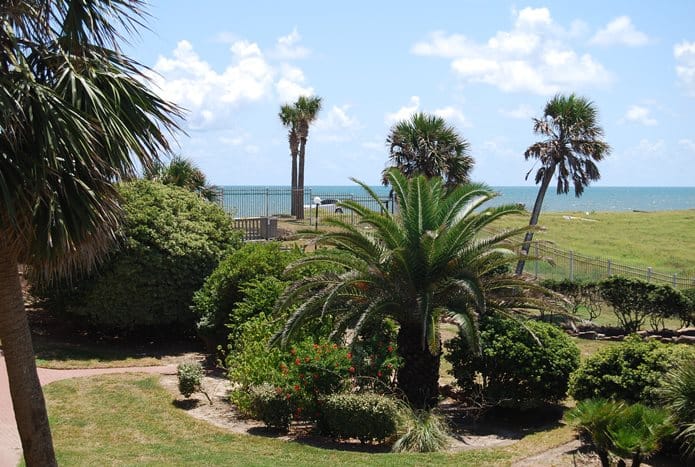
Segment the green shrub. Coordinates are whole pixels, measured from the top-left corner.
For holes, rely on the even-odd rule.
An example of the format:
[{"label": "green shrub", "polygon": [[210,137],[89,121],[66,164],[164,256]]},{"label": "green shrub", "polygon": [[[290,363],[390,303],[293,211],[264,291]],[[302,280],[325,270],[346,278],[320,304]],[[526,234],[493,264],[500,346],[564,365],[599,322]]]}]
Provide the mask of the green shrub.
[{"label": "green shrub", "polygon": [[419,453],[443,451],[449,443],[448,429],[442,417],[431,411],[410,412],[407,418],[408,429],[394,444],[392,448],[392,452],[415,452]]},{"label": "green shrub", "polygon": [[663,441],[673,434],[674,430],[667,411],[659,408],[651,408],[639,403],[630,405],[621,402],[609,401],[601,399],[593,399],[580,402],[577,406],[566,414],[566,420],[580,432],[590,439],[600,458],[603,466],[609,467],[608,451],[620,457],[631,458],[634,467],[658,451]]},{"label": "green shrub", "polygon": [[398,404],[392,399],[383,395],[371,393],[344,393],[330,395],[324,400],[322,422],[325,433],[338,438],[357,438],[363,443],[370,441],[382,442],[396,434],[399,422],[399,413]]},{"label": "green shrub", "polygon": [[292,416],[292,412],[289,399],[284,394],[271,384],[267,383],[263,383],[259,385],[252,385],[249,389],[249,396],[251,404],[252,415],[257,419],[261,420],[269,427],[284,430],[288,429]]},{"label": "green shrub", "polygon": [[649,316],[650,324],[653,330],[658,331],[664,329],[664,319],[672,317],[679,317],[682,321],[689,310],[690,303],[688,298],[679,291],[667,285],[655,285],[647,296],[647,301],[646,306],[649,312]]},{"label": "green shrub", "polygon": [[576,316],[581,310],[587,313],[589,320],[593,321],[601,315],[601,299],[597,284],[594,282],[570,281],[569,279],[557,280],[548,279],[541,282],[541,286],[560,294],[570,301],[572,307],[571,312]]},{"label": "green shrub", "polygon": [[529,321],[522,323],[512,319],[488,314],[480,320],[480,344],[481,350],[479,354],[470,349],[466,340],[459,337],[452,339],[447,345],[449,352],[446,357],[452,364],[452,371],[460,388],[469,395],[478,394],[483,396],[487,404],[512,407],[527,408],[558,402],[565,397],[570,374],[579,367],[579,350],[572,340],[560,329],[548,323]]},{"label": "green shrub", "polygon": [[378,322],[366,324],[352,344],[352,359],[359,385],[363,388],[369,388],[373,391],[382,393],[391,391],[394,385],[395,375],[402,361],[397,352],[396,336],[397,336],[395,323],[389,319],[383,319]]},{"label": "green shrub", "polygon": [[659,399],[672,415],[679,429],[677,440],[681,442],[685,453],[691,456],[695,456],[695,357],[688,360],[684,360],[682,364],[672,368],[666,376],[658,393]]},{"label": "green shrub", "polygon": [[649,404],[655,402],[657,389],[666,373],[687,359],[695,358],[695,350],[688,347],[662,344],[655,341],[644,341],[638,336],[630,336],[620,344],[602,349],[584,361],[570,379],[569,394],[576,400],[599,398],[604,399],[623,400],[631,403],[642,402]]},{"label": "green shrub", "polygon": [[686,299],[688,303],[687,307],[679,317],[681,321],[681,327],[687,327],[695,324],[695,288],[690,288],[682,291],[682,293]]},{"label": "green shrub", "polygon": [[265,243],[247,243],[243,247],[224,258],[193,297],[193,310],[197,320],[197,331],[206,343],[209,351],[213,351],[220,345],[224,344],[228,334],[238,335],[237,327],[248,319],[248,309],[239,309],[239,315],[232,314],[236,304],[244,299],[243,286],[251,280],[267,277],[280,278],[286,266],[301,255],[300,250],[282,251],[278,242],[269,242]]},{"label": "green shrub", "polygon": [[149,181],[140,180],[120,185],[119,192],[122,197],[125,214],[122,231],[123,243],[89,276],[74,279],[69,283],[56,283],[46,287],[36,286],[33,293],[49,300],[49,305],[95,327],[104,332],[166,331],[167,335],[174,335],[178,332],[193,333],[195,320],[190,308],[193,295],[200,287],[226,251],[240,245],[241,234],[234,230],[230,219],[221,208],[186,190]]},{"label": "green shrub", "polygon": [[197,363],[182,363],[177,366],[178,387],[180,392],[184,397],[189,398],[194,393],[200,391],[204,372],[202,365],[196,362]]}]

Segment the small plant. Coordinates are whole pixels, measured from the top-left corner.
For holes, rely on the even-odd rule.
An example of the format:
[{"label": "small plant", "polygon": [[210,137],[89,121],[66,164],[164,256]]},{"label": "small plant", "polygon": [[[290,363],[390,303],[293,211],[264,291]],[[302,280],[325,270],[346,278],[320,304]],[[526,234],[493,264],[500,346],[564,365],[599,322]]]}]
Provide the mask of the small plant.
[{"label": "small plant", "polygon": [[266,383],[258,385],[254,385],[249,388],[249,396],[251,403],[251,409],[254,417],[264,422],[269,427],[283,430],[287,430],[290,424],[292,416],[292,410],[290,402],[281,391],[278,391],[272,384]]},{"label": "small plant", "polygon": [[569,393],[575,400],[598,398],[620,400],[631,402],[655,403],[657,390],[666,372],[688,360],[695,358],[695,350],[681,346],[671,346],[653,341],[644,341],[637,335],[627,338],[618,345],[602,349],[584,361],[570,378]]},{"label": "small plant", "polygon": [[340,438],[357,438],[363,443],[373,441],[382,442],[396,434],[400,418],[398,404],[392,399],[383,395],[371,393],[344,393],[330,395],[324,400],[322,424],[327,434]]},{"label": "small plant", "polygon": [[407,431],[395,442],[392,448],[392,452],[435,452],[444,450],[449,444],[448,428],[441,416],[431,411],[415,411],[409,410],[407,423],[408,427]]},{"label": "small plant", "polygon": [[639,404],[627,405],[623,403],[598,399],[581,402],[566,415],[566,420],[582,434],[590,439],[604,467],[609,467],[609,452],[621,457],[632,459],[632,467],[638,467],[642,461],[657,452],[660,447],[662,441],[674,432],[674,428],[669,419],[668,412],[662,409],[652,408]]},{"label": "small plant", "polygon": [[204,370],[201,364],[197,362],[193,363],[182,363],[177,366],[178,387],[180,392],[184,397],[189,398],[193,393],[198,392],[203,393],[212,405],[212,401],[207,393],[202,388],[202,382],[204,374]]},{"label": "small plant", "polygon": [[679,431],[676,439],[681,442],[685,454],[689,456],[695,456],[695,358],[672,369],[666,376],[658,393],[660,399],[672,415]]}]

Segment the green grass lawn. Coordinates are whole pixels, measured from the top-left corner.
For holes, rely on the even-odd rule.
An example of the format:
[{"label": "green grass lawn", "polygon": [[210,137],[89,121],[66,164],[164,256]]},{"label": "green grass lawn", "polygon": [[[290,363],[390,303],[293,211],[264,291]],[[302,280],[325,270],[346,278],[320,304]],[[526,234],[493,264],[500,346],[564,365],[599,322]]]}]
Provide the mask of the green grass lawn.
[{"label": "green grass lawn", "polygon": [[58,460],[62,465],[299,465],[508,465],[513,461],[549,449],[572,439],[572,431],[565,426],[529,435],[514,445],[502,448],[480,449],[458,453],[402,454],[351,452],[313,447],[296,442],[288,442],[268,437],[230,434],[205,422],[192,418],[172,405],[172,395],[158,385],[158,377],[139,375],[110,375],[62,381],[48,385],[45,390]]},{"label": "green grass lawn", "polygon": [[[575,251],[587,256],[608,258],[617,263],[640,267],[651,267],[660,272],[695,275],[695,235],[692,230],[695,223],[695,210],[645,212],[594,212],[587,214],[582,212],[564,213],[549,212],[541,214],[539,225],[545,229],[535,233],[534,239],[554,242],[558,248]],[[528,216],[513,216],[501,220],[496,226],[502,228],[521,226],[528,223]],[[570,220],[564,219],[567,215],[574,218]]]}]

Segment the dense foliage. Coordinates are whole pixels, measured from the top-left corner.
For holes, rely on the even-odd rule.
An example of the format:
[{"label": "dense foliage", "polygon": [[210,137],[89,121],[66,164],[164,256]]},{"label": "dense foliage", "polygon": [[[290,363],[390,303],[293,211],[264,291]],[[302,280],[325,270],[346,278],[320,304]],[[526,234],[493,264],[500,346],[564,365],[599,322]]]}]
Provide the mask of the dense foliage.
[{"label": "dense foliage", "polygon": [[177,366],[177,374],[179,391],[184,397],[189,398],[193,393],[198,392],[201,388],[202,380],[204,375],[203,366],[199,363],[182,363]]},{"label": "dense foliage", "polygon": [[648,404],[656,403],[658,389],[666,373],[673,368],[695,358],[695,350],[689,347],[662,344],[653,340],[644,341],[638,336],[630,336],[620,344],[602,349],[584,361],[570,379],[569,394],[576,400],[597,398],[627,401],[631,403],[642,402]]},{"label": "dense foliage", "polygon": [[673,416],[675,422],[680,430],[677,439],[681,442],[685,452],[691,456],[695,456],[695,357],[686,360],[680,365],[675,367],[665,376],[658,394],[660,400]]},{"label": "dense foliage", "polygon": [[248,243],[224,258],[193,297],[193,311],[197,319],[196,326],[199,334],[205,341],[209,351],[213,351],[220,345],[225,344],[228,334],[237,335],[239,326],[260,309],[255,305],[251,310],[247,307],[234,307],[245,298],[243,290],[245,284],[252,280],[271,277],[280,278],[286,266],[301,255],[300,250],[282,251],[278,242],[268,242],[266,243]]},{"label": "dense foliage", "polygon": [[546,288],[562,295],[570,302],[571,307],[571,311],[575,316],[582,312],[587,314],[589,320],[593,321],[601,315],[601,297],[599,293],[597,282],[570,281],[569,279],[557,280],[548,279],[542,281],[541,285]]},{"label": "dense foliage", "polygon": [[167,335],[193,331],[194,317],[190,310],[193,295],[226,252],[240,245],[240,233],[234,230],[230,219],[219,207],[186,190],[149,181],[141,180],[122,184],[119,188],[125,214],[122,245],[92,275],[72,280],[70,284],[55,282],[37,293],[48,298],[52,305],[106,332],[150,330],[162,333],[165,326]]},{"label": "dense foliage", "polygon": [[373,441],[382,442],[396,434],[399,424],[399,407],[395,400],[386,396],[374,393],[340,393],[330,395],[324,400],[321,424],[322,431],[331,436],[338,438],[355,438],[364,443]]},{"label": "dense foliage", "polygon": [[474,351],[467,342],[459,337],[452,339],[447,345],[449,352],[446,358],[452,363],[452,371],[461,390],[469,397],[482,397],[484,404],[524,408],[535,407],[560,401],[566,396],[569,377],[579,366],[579,350],[570,338],[560,329],[550,324],[536,321],[520,322],[516,320],[488,314],[480,320],[480,353]]},{"label": "dense foliage", "polygon": [[250,402],[250,414],[255,418],[264,422],[267,427],[283,430],[288,429],[292,419],[292,412],[290,400],[284,393],[276,390],[276,387],[268,383],[262,383],[258,385],[253,385],[248,388],[248,395]]}]

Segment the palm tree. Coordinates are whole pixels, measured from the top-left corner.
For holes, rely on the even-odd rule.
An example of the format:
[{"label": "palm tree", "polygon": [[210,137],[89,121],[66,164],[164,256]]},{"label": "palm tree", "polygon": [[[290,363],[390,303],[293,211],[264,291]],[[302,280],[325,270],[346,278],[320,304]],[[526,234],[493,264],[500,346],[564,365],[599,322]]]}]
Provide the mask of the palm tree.
[{"label": "palm tree", "polygon": [[297,162],[299,150],[298,121],[298,113],[295,105],[286,104],[281,106],[281,109],[278,115],[282,123],[288,130],[288,137],[291,159],[291,215],[296,216],[299,209],[303,210],[303,205],[298,208],[296,202],[297,198],[296,194],[297,190],[297,173],[298,171]]},{"label": "palm tree", "polygon": [[523,229],[484,236],[483,229],[501,216],[520,212],[516,206],[503,206],[474,211],[496,195],[483,185],[462,185],[447,191],[440,178],[428,179],[421,175],[407,180],[396,168],[387,172],[387,180],[394,189],[400,208],[399,215],[390,214],[373,191],[365,184],[358,182],[381,207],[381,214],[353,201],[340,202],[340,206],[354,211],[361,218],[361,226],[354,226],[335,219],[325,221],[340,230],[326,234],[318,241],[335,248],[322,249],[318,254],[297,261],[291,268],[301,268],[309,264],[333,265],[333,271],[309,277],[290,286],[278,302],[278,309],[283,311],[299,305],[284,327],[270,343],[284,345],[304,322],[328,313],[334,316],[335,327],[332,337],[338,339],[344,336],[347,329],[353,329],[356,336],[365,323],[391,318],[399,324],[397,341],[399,354],[404,362],[397,375],[399,387],[411,405],[417,408],[431,408],[437,401],[441,343],[438,326],[440,318],[446,316],[457,322],[465,335],[475,344],[477,340],[477,316],[499,306],[512,306],[520,297],[509,296],[499,303],[492,298],[512,286],[519,286],[520,280],[495,273],[503,265],[518,258],[508,248],[508,240]]},{"label": "palm tree", "polygon": [[207,178],[200,168],[191,160],[179,155],[174,155],[167,165],[162,162],[150,169],[145,170],[145,178],[151,180],[157,181],[163,184],[181,187],[198,194],[209,201],[215,201],[218,197],[218,188],[207,183]]},{"label": "palm tree", "polygon": [[397,168],[408,178],[421,174],[429,178],[434,177],[440,177],[444,179],[447,187],[451,187],[469,182],[469,176],[474,164],[473,158],[468,154],[469,148],[469,142],[461,137],[452,126],[448,125],[443,118],[425,113],[414,113],[410,119],[397,122],[391,129],[386,141],[390,149],[389,161],[391,165],[384,170],[383,175],[384,185],[389,170],[393,167]]},{"label": "palm tree", "polygon": [[298,126],[297,131],[299,139],[299,152],[297,179],[297,209],[295,216],[299,219],[304,219],[303,198],[304,200],[304,178],[305,156],[306,144],[308,137],[310,124],[315,121],[321,108],[321,98],[316,96],[308,97],[304,96],[300,96],[294,105],[297,115]]},{"label": "palm tree", "polygon": [[[576,197],[580,197],[590,182],[600,179],[600,174],[594,161],[598,162],[610,153],[610,147],[603,139],[603,129],[599,126],[597,111],[593,103],[585,98],[572,94],[568,96],[556,95],[546,105],[543,119],[534,119],[534,132],[546,138],[529,147],[524,154],[525,159],[536,159],[542,163],[535,176],[535,182],[540,185],[530,220],[529,226],[537,225],[544,197],[553,177],[557,172],[557,194],[567,194],[572,183]],[[522,250],[522,256],[517,265],[516,274],[520,275],[523,271],[525,263],[524,256],[528,255],[533,235],[533,229],[526,233]]]},{"label": "palm tree", "polygon": [[27,465],[56,465],[44,399],[37,375],[30,332],[24,307],[17,264],[26,264],[39,274],[48,277],[67,272],[78,266],[89,267],[109,249],[122,215],[113,182],[136,175],[137,166],[150,167],[157,159],[157,152],[170,150],[165,134],[177,129],[178,108],[160,99],[147,88],[145,75],[140,72],[137,63],[122,55],[117,44],[119,38],[142,22],[141,1],[72,0],[7,0],[0,3],[1,26],[0,31],[0,333],[15,415]]}]

